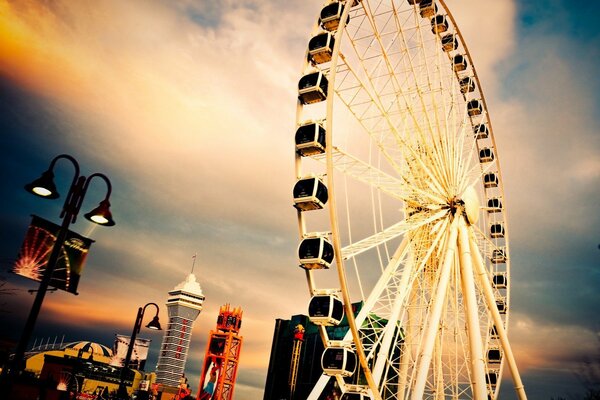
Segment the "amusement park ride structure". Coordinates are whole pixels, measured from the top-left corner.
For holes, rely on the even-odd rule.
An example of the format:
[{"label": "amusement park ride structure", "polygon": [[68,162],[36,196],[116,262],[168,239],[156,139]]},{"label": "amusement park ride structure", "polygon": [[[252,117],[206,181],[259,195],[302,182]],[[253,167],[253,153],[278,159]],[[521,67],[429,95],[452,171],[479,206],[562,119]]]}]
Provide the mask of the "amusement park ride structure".
[{"label": "amusement park ride structure", "polygon": [[243,337],[239,336],[242,319],[242,311],[240,307],[235,308],[231,311],[229,303],[220,307],[219,315],[217,320],[216,329],[210,332],[202,370],[198,396],[196,400],[232,400],[233,396]]},{"label": "amusement park ride structure", "polygon": [[[295,143],[296,182],[292,191],[299,229],[298,257],[312,297],[309,306],[309,319],[319,326],[323,343],[322,375],[307,400],[318,400],[325,393],[327,384],[333,377],[341,388],[343,400],[381,399],[412,400],[451,398],[486,400],[499,398],[503,366],[508,366],[518,399],[527,399],[507,334],[510,309],[510,257],[506,207],[498,153],[486,100],[471,56],[455,20],[443,0],[327,0],[315,22],[298,85]],[[343,340],[332,340],[326,328],[338,325],[345,312],[350,328]],[[365,305],[355,317],[350,305],[359,300]]]}]

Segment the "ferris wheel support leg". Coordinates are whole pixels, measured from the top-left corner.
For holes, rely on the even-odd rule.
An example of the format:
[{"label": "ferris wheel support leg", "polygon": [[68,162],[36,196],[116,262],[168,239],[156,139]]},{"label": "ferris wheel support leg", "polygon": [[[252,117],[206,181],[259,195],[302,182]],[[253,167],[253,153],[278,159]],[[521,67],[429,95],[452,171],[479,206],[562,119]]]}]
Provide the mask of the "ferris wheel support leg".
[{"label": "ferris wheel support leg", "polygon": [[409,282],[413,273],[412,268],[406,268],[402,274],[401,280],[394,303],[391,315],[386,326],[382,342],[373,371],[373,376],[378,387],[381,387],[381,379],[389,354],[395,350],[391,348],[393,338],[397,333],[398,327],[398,323],[405,301],[407,295]]},{"label": "ferris wheel support leg", "polygon": [[327,375],[323,374],[321,376],[313,388],[313,389],[307,398],[307,400],[318,400],[318,399],[324,390],[331,377]]},{"label": "ferris wheel support leg", "polygon": [[458,240],[460,259],[460,272],[462,290],[466,307],[466,314],[470,355],[472,371],[472,381],[473,392],[475,400],[487,400],[487,391],[485,377],[485,370],[482,341],[481,333],[478,316],[478,311],[472,262],[469,238],[467,228],[461,215],[460,220],[459,235]]},{"label": "ferris wheel support leg", "polygon": [[497,307],[495,298],[491,284],[491,280],[485,268],[474,237],[471,232],[470,241],[471,253],[475,267],[477,277],[484,292],[484,296],[488,307],[490,311],[505,355],[514,384],[515,390],[519,400],[526,400],[527,398],[524,388],[509,341],[501,316]]},{"label": "ferris wheel support leg", "polygon": [[425,386],[432,358],[432,353],[436,337],[438,335],[439,325],[447,290],[451,275],[452,267],[454,260],[457,246],[458,224],[459,218],[455,218],[450,228],[450,232],[449,237],[446,243],[446,251],[435,296],[427,322],[424,338],[424,344],[419,355],[419,363],[411,400],[422,400],[424,397]]}]

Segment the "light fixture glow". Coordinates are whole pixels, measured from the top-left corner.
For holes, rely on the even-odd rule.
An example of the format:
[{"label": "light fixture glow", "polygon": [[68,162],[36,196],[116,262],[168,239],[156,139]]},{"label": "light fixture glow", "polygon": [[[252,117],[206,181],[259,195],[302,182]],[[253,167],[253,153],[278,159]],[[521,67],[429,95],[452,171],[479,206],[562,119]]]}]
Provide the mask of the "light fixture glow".
[{"label": "light fixture glow", "polygon": [[34,193],[40,196],[45,197],[49,196],[53,193],[51,191],[43,187],[35,187],[32,189],[33,193]]}]

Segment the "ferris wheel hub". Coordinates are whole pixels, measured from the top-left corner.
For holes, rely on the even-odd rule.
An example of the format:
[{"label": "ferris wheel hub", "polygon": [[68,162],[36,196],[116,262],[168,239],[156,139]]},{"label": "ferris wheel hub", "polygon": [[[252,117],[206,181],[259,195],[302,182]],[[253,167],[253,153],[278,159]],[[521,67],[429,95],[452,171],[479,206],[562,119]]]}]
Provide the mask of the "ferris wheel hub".
[{"label": "ferris wheel hub", "polygon": [[464,203],[464,208],[468,223],[471,224],[477,224],[479,217],[479,212],[480,204],[478,196],[473,186],[469,186],[462,195],[462,199]]}]

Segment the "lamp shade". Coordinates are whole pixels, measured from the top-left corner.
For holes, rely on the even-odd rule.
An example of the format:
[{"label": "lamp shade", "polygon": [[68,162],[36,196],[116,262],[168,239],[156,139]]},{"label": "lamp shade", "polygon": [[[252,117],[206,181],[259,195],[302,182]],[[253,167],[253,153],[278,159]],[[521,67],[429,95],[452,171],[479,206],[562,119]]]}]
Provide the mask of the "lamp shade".
[{"label": "lamp shade", "polygon": [[110,202],[106,199],[99,204],[99,206],[84,215],[85,218],[91,221],[100,225],[111,226],[115,225],[110,208]]},{"label": "lamp shade", "polygon": [[51,199],[55,199],[59,197],[58,191],[54,182],[54,175],[51,170],[47,170],[37,179],[30,183],[25,186],[25,190],[35,195],[46,198]]},{"label": "lamp shade", "polygon": [[146,325],[147,328],[155,330],[162,330],[161,326],[159,322],[159,318],[157,314],[148,325]]}]

